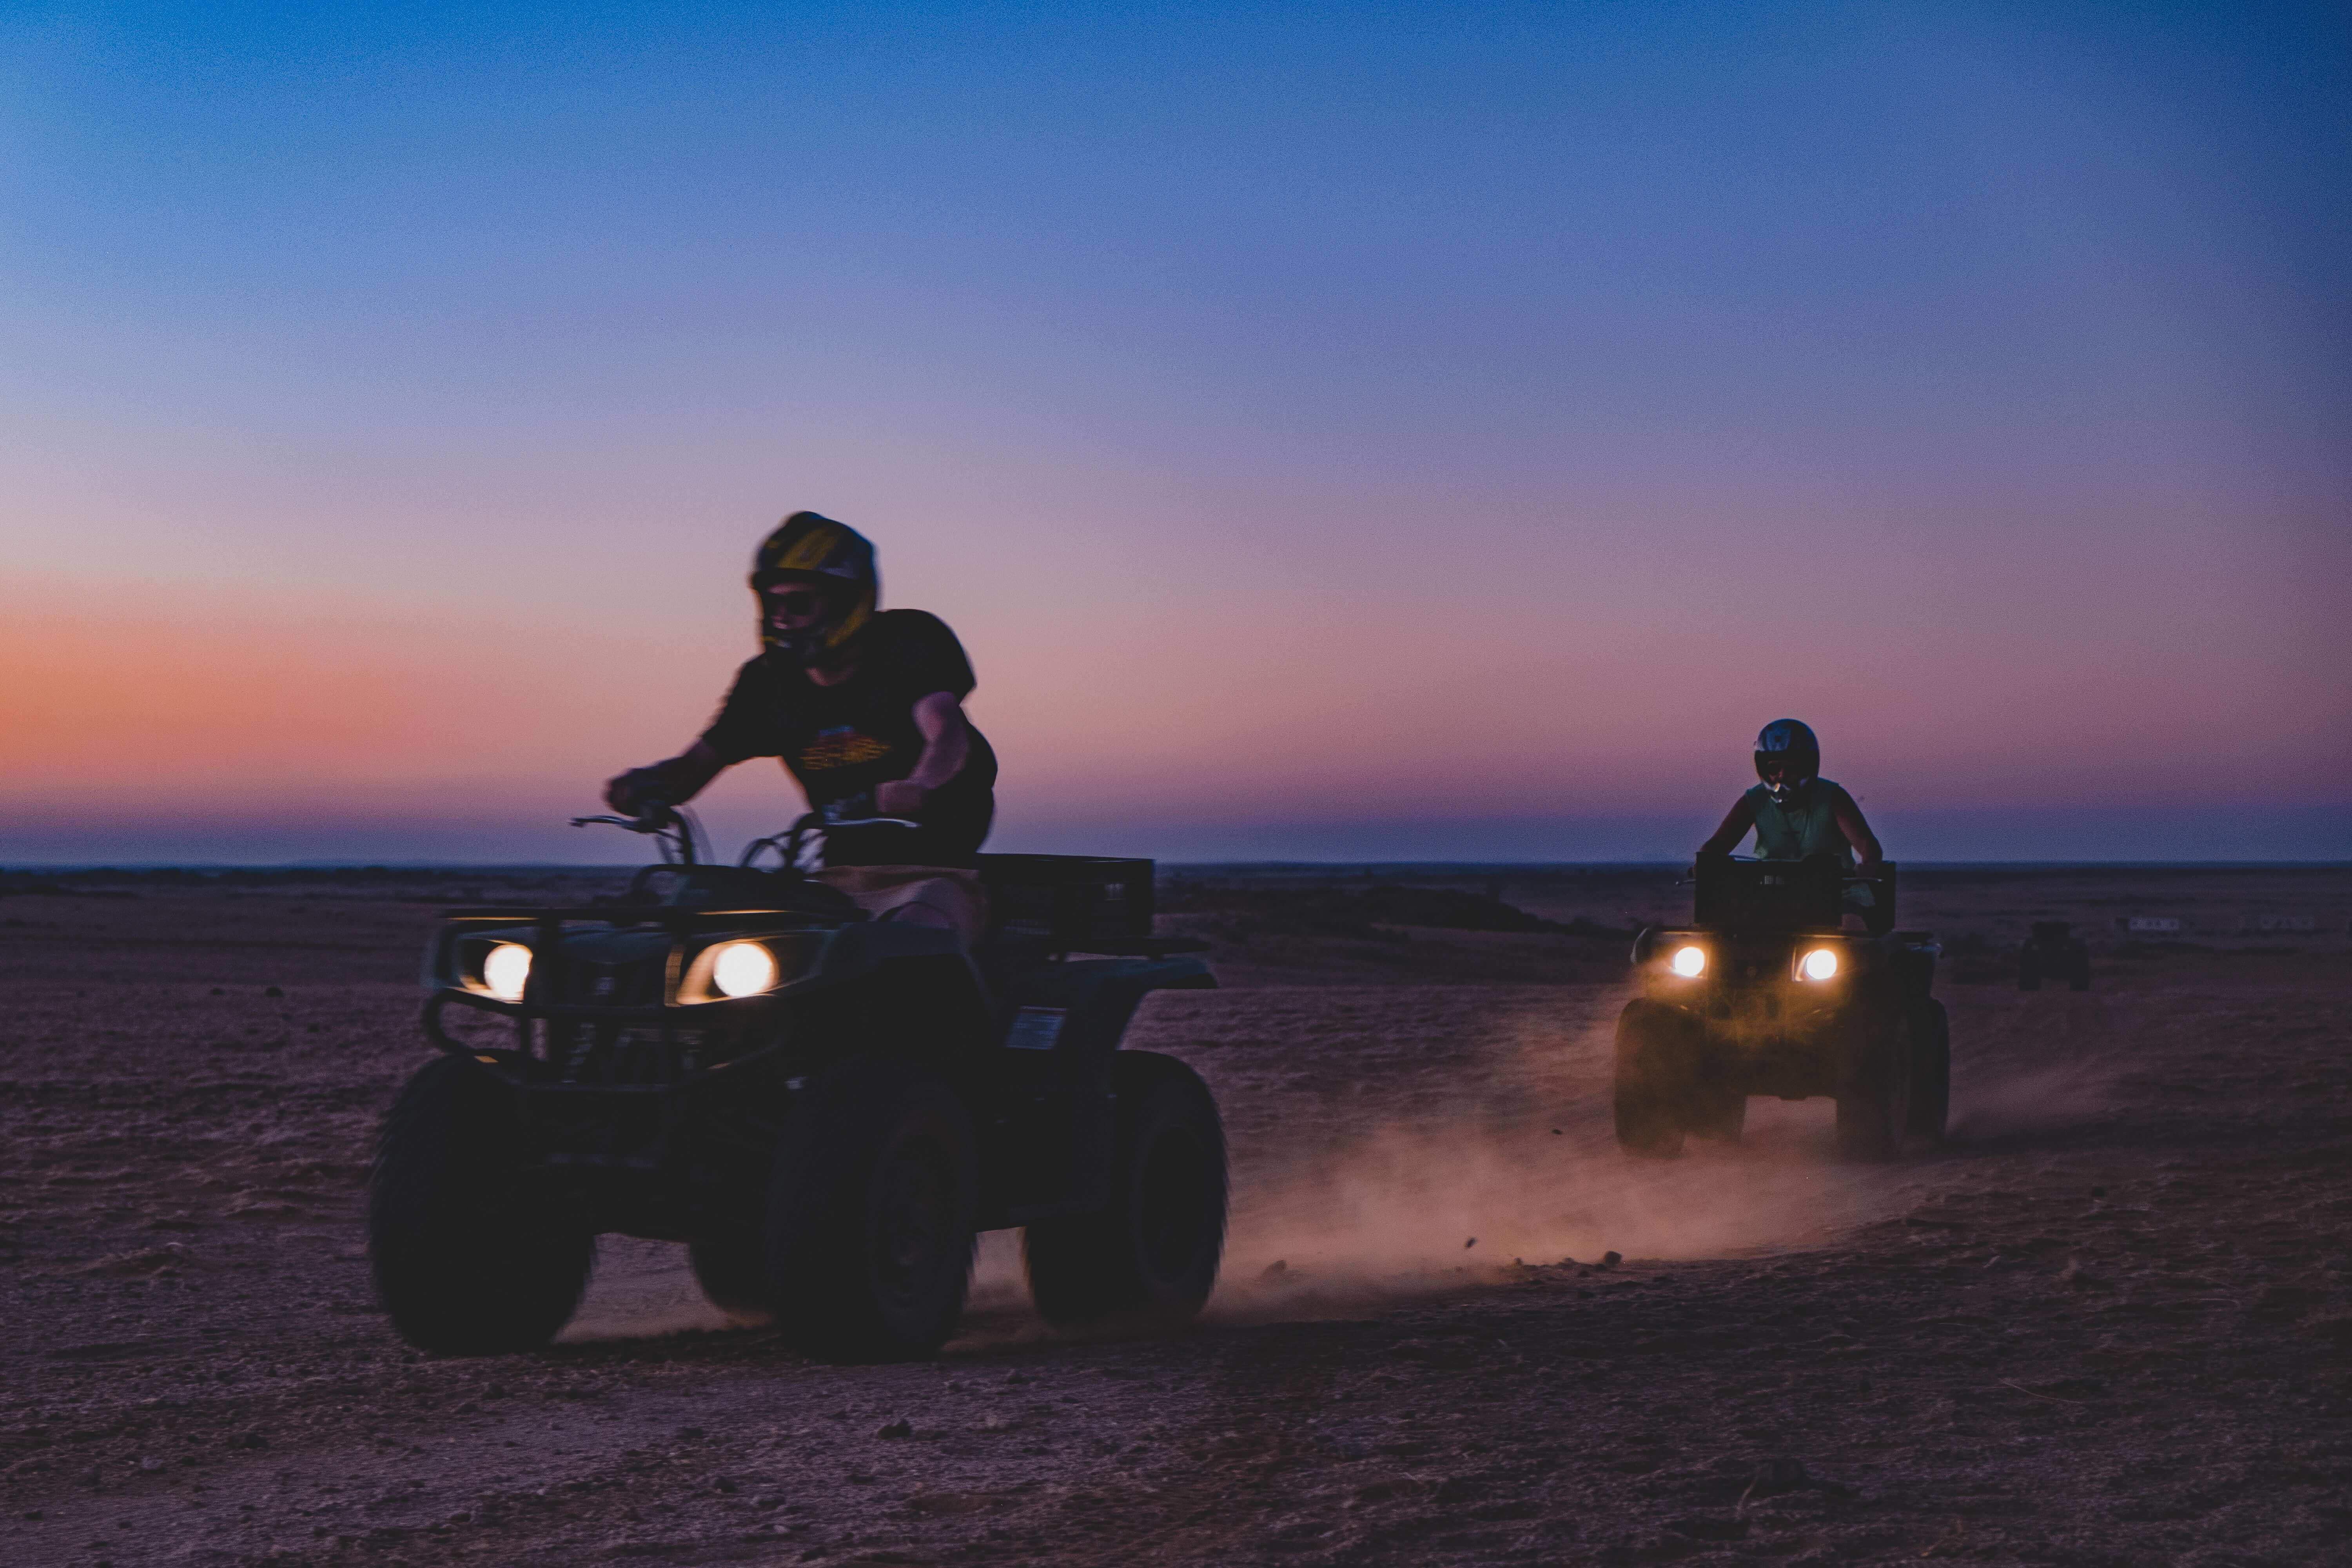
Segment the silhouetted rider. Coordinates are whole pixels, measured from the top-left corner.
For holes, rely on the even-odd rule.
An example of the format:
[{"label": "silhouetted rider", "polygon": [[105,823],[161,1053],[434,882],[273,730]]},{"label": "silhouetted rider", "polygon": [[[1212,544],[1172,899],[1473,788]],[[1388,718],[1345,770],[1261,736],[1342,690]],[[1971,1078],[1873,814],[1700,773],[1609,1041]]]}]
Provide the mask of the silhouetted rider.
[{"label": "silhouetted rider", "polygon": [[758,551],[750,582],[760,604],[762,652],[743,665],[710,727],[681,755],[610,780],[605,798],[617,810],[634,816],[650,798],[682,805],[730,764],[761,755],[780,757],[816,811],[833,823],[882,816],[910,819],[917,827],[845,828],[826,836],[826,878],[877,911],[964,928],[971,922],[953,889],[915,888],[928,880],[964,886],[976,900],[977,882],[968,872],[992,821],[996,758],[961,709],[976,680],[958,639],[943,622],[923,611],[877,609],[878,578],[873,545],[848,526],[807,510],[787,517]]},{"label": "silhouetted rider", "polygon": [[[1758,737],[1753,758],[1760,783],[1744,793],[1697,853],[1701,856],[1731,854],[1752,829],[1759,859],[1798,860],[1820,854],[1832,855],[1849,873],[1871,875],[1884,859],[1883,849],[1851,795],[1836,783],[1820,777],[1821,753],[1816,735],[1802,722],[1786,718],[1767,725]],[[1872,908],[1875,899],[1868,887],[1849,887],[1843,896],[1851,909]],[[1850,913],[1846,918],[1860,924],[1860,917]]]}]

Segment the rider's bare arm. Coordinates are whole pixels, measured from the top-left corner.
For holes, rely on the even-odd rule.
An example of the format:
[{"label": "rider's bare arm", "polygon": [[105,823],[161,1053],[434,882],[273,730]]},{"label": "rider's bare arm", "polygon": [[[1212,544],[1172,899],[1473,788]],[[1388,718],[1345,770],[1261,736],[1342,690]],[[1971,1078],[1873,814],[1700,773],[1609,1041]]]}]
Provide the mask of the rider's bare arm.
[{"label": "rider's bare arm", "polygon": [[634,816],[647,795],[656,795],[673,805],[683,804],[693,797],[728,765],[709,743],[699,741],[680,755],[646,767],[629,771],[608,781],[604,799],[615,811]]},{"label": "rider's bare arm", "polygon": [[1734,851],[1754,825],[1753,808],[1744,795],[1737,800],[1715,834],[1701,846],[1698,851],[1700,855],[1728,855]]},{"label": "rider's bare arm", "polygon": [[1884,860],[1883,847],[1850,797],[1842,795],[1833,807],[1835,821],[1856,853],[1858,872],[1868,873]]},{"label": "rider's bare arm", "polygon": [[876,809],[885,816],[908,816],[919,811],[929,793],[949,782],[962,769],[970,754],[969,729],[958,697],[948,691],[936,691],[919,699],[913,708],[913,720],[924,741],[924,749],[907,778],[880,784],[876,789]]}]

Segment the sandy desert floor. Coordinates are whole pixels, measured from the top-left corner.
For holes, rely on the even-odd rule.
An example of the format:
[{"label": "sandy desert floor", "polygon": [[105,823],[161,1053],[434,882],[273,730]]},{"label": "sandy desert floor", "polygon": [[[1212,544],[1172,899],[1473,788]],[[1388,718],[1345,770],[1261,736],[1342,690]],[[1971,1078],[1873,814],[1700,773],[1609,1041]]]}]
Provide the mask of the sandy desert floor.
[{"label": "sandy desert floor", "polygon": [[[2352,1558],[2352,872],[1980,873],[1919,879],[1904,922],[1943,931],[1955,1052],[1955,1140],[1938,1155],[1867,1170],[1829,1159],[1827,1104],[1757,1102],[1747,1145],[1660,1166],[1624,1162],[1607,1135],[1608,1028],[1624,996],[1623,943],[1595,936],[1416,931],[1377,940],[1217,927],[1223,991],[1156,997],[1129,1043],[1183,1056],[1219,1092],[1234,1144],[1237,1201],[1224,1286],[1196,1331],[1158,1340],[1056,1338],[1028,1314],[1004,1237],[985,1246],[966,1334],[934,1364],[843,1369],[809,1364],[701,1304],[677,1247],[610,1239],[582,1316],[548,1353],[495,1360],[432,1360],[393,1340],[371,1301],[358,1213],[373,1123],[416,1065],[415,955],[436,904],[362,885],[0,898],[0,1556],[14,1563],[2315,1563]],[[1618,925],[1677,907],[1664,878],[1534,878],[1501,891],[1537,914]],[[2017,992],[2012,953],[2026,920],[2055,916],[2099,925],[2095,990]],[[2126,948],[2105,928],[2136,911],[2190,916],[2188,941]],[[2240,914],[2317,913],[2332,934],[2228,935]]]}]

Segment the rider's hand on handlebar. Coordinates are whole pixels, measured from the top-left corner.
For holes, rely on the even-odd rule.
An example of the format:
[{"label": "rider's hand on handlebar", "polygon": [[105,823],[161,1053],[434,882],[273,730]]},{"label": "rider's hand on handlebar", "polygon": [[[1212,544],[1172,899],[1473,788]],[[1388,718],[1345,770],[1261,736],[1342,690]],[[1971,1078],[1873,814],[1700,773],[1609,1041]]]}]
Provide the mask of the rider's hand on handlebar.
[{"label": "rider's hand on handlebar", "polygon": [[661,804],[662,771],[656,767],[632,769],[608,781],[604,794],[605,802],[620,814],[633,817],[644,816],[653,806]]},{"label": "rider's hand on handlebar", "polygon": [[904,779],[879,784],[873,794],[876,815],[887,817],[912,817],[922,810],[930,792],[924,787]]}]

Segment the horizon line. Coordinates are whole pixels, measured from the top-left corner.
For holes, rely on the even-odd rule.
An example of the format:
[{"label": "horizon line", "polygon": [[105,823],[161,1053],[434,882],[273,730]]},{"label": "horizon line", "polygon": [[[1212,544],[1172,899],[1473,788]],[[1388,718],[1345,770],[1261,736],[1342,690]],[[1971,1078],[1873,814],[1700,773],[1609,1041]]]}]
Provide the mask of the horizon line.
[{"label": "horizon line", "polygon": [[[306,872],[564,872],[589,874],[632,872],[655,861],[608,862],[384,860],[352,859],[268,862],[106,860],[0,863],[0,878],[22,875],[86,876],[110,872],[145,875],[162,872],[300,874]],[[1691,856],[1624,859],[1259,859],[1177,860],[1149,857],[1108,858],[1150,859],[1158,867],[1184,869],[1569,868],[1642,869],[1686,866]],[[2063,858],[2037,859],[1895,859],[1891,864],[1916,869],[2262,869],[2265,868],[2352,869],[2352,858],[2271,858],[2152,859]]]}]

